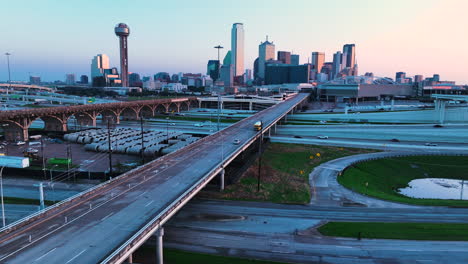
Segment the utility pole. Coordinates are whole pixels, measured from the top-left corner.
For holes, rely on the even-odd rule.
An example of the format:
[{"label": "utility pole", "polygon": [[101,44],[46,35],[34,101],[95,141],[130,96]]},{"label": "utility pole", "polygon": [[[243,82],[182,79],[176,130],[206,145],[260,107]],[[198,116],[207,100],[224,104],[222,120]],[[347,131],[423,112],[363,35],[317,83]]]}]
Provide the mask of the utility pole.
[{"label": "utility pole", "polygon": [[220,129],[220,122],[221,106],[221,97],[218,93],[218,111],[217,115],[218,113],[217,122],[217,131],[221,130]]},{"label": "utility pole", "polygon": [[145,164],[144,153],[144,139],[143,122],[143,118],[141,115],[140,119],[141,131],[141,156],[142,164]]},{"label": "utility pole", "polygon": [[12,54],[10,53],[7,52],[7,53],[4,54],[7,56],[8,73],[9,82],[9,86],[6,93],[7,97],[7,101],[8,100],[9,90],[11,90],[11,76],[10,69],[9,56]]},{"label": "utility pole", "polygon": [[261,121],[261,125],[259,141],[259,151],[258,149],[259,155],[258,173],[257,190],[258,193],[260,190],[261,173],[262,155],[262,150],[263,132],[263,121]]},{"label": "utility pole", "polygon": [[111,142],[110,124],[110,120],[108,117],[107,122],[107,128],[108,144],[108,148],[109,168],[109,172],[110,178],[112,175],[112,171],[113,173],[112,166],[112,159]]},{"label": "utility pole", "polygon": [[70,152],[70,148],[69,141],[67,141],[67,147],[66,145],[67,149],[67,177],[68,181],[70,177],[70,157],[71,153]]},{"label": "utility pole", "polygon": [[46,179],[47,175],[47,173],[45,167],[45,163],[44,148],[44,144],[42,136],[41,137],[41,149],[42,165],[42,169],[44,173],[44,179]]}]

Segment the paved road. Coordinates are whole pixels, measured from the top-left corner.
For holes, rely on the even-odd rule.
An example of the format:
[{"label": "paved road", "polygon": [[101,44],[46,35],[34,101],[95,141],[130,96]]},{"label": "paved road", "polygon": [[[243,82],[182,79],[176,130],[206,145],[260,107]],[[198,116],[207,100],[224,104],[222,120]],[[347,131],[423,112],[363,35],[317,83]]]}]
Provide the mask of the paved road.
[{"label": "paved road", "polygon": [[431,222],[468,223],[468,209],[440,208],[423,207],[419,208],[346,208],[272,204],[251,202],[217,201],[196,200],[184,207],[166,226],[165,246],[173,248],[241,257],[271,259],[300,263],[317,263],[321,255],[323,263],[466,263],[468,259],[468,242],[407,241],[395,240],[376,240],[366,239],[359,241],[352,239],[323,237],[313,229],[326,221],[371,221],[394,222]]},{"label": "paved road", "polygon": [[308,94],[300,94],[293,98],[259,113],[253,118],[244,120],[216,134],[209,140],[201,140],[180,151],[172,153],[160,159],[127,173],[122,177],[103,186],[99,190],[69,204],[64,203],[55,210],[50,210],[47,216],[24,226],[17,230],[8,233],[4,231],[0,234],[0,262],[5,263],[97,263],[134,234],[138,230],[157,215],[164,209],[214,168],[218,166],[222,158],[235,151],[242,146],[230,143],[235,137],[245,142],[257,133],[252,129],[254,123],[259,120],[268,123],[275,119],[278,115],[305,98]]}]

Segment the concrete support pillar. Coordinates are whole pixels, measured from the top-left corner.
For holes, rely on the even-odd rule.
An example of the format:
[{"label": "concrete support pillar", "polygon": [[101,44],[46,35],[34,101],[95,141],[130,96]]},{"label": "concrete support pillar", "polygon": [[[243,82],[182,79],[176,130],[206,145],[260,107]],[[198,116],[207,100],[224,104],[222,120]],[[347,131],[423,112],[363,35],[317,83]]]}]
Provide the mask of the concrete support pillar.
[{"label": "concrete support pillar", "polygon": [[156,245],[156,263],[159,264],[163,264],[163,244],[164,228],[161,227],[161,228],[156,231],[156,240],[157,238]]},{"label": "concrete support pillar", "polygon": [[347,116],[349,108],[348,106],[345,106],[345,113]]},{"label": "concrete support pillar", "polygon": [[445,113],[446,101],[440,100],[439,101],[439,112],[438,110],[439,118],[439,123],[442,124],[444,123],[445,119]]},{"label": "concrete support pillar", "polygon": [[133,263],[133,254],[130,254],[128,258],[128,263],[131,264]]},{"label": "concrete support pillar", "polygon": [[224,167],[220,173],[220,191],[223,191],[225,188],[225,170]]},{"label": "concrete support pillar", "polygon": [[271,137],[271,129],[272,128],[268,129],[268,137]]},{"label": "concrete support pillar", "polygon": [[277,129],[277,125],[275,122],[274,127],[274,134],[276,134]]},{"label": "concrete support pillar", "polygon": [[199,105],[199,107],[200,109],[202,105],[202,101],[200,100],[198,101]]},{"label": "concrete support pillar", "polygon": [[251,102],[249,102],[249,111],[252,111],[253,107],[253,103]]},{"label": "concrete support pillar", "polygon": [[394,99],[392,99],[391,102],[391,111],[395,110],[394,109]]},{"label": "concrete support pillar", "polygon": [[40,182],[38,186],[39,188],[39,192],[40,208],[41,210],[45,208],[44,199],[43,185],[42,181],[41,184]]},{"label": "concrete support pillar", "polygon": [[380,102],[380,106],[383,107],[384,105],[384,101],[382,99]]}]

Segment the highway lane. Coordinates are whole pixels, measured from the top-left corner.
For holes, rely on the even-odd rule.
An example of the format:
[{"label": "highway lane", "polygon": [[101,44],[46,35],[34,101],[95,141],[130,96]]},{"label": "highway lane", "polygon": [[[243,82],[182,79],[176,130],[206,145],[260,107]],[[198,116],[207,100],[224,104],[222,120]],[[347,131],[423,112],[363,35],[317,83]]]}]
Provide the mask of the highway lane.
[{"label": "highway lane", "polygon": [[256,232],[236,232],[211,229],[210,227],[201,229],[171,226],[166,228],[166,246],[170,248],[239,257],[281,261],[293,263],[318,263],[351,264],[361,263],[378,264],[388,263],[395,264],[409,264],[438,263],[463,264],[468,262],[468,242],[411,241],[399,240],[386,240],[368,239],[358,240],[350,238],[337,238],[325,237],[315,234],[310,235],[306,232],[280,233]]},{"label": "highway lane", "polygon": [[163,210],[168,204],[175,200],[192,185],[205,175],[225,157],[240,147],[231,143],[233,139],[238,138],[244,143],[258,132],[253,130],[253,124],[258,120],[268,123],[272,121],[281,113],[304,98],[307,94],[299,94],[298,96],[257,114],[254,118],[248,119],[229,127],[213,136],[210,141],[202,140],[191,145],[181,151],[177,151],[128,173],[124,177],[115,180],[103,186],[97,191],[82,198],[78,201],[70,204],[65,203],[40,220],[28,224],[15,231],[0,233],[0,262],[9,263],[97,263],[134,234],[137,230]]}]

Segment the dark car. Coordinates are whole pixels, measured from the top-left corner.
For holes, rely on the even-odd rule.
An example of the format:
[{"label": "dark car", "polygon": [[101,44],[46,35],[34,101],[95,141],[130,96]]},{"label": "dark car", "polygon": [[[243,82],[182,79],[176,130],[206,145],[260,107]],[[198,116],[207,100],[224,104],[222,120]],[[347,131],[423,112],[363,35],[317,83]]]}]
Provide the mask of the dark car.
[{"label": "dark car", "polygon": [[442,128],[443,126],[439,124],[437,124],[432,127],[436,128]]},{"label": "dark car", "polygon": [[394,138],[389,141],[393,142],[400,142],[400,140],[398,139]]},{"label": "dark car", "polygon": [[294,138],[302,138],[302,136],[294,135]]}]

